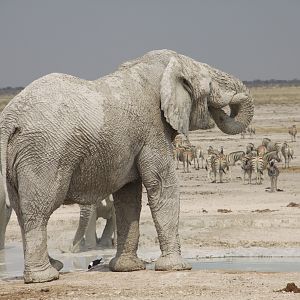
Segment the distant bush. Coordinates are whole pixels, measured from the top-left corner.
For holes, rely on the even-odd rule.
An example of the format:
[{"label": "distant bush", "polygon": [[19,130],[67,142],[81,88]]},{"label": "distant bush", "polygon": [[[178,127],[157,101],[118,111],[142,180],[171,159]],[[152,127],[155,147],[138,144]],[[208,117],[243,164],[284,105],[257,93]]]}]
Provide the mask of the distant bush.
[{"label": "distant bush", "polygon": [[1,88],[0,89],[0,95],[14,94],[18,94],[20,92],[25,88],[23,87],[13,87],[7,86],[9,87]]},{"label": "distant bush", "polygon": [[284,87],[295,86],[300,86],[300,81],[299,79],[287,80],[279,80],[273,79],[267,80],[263,80],[255,79],[257,80],[249,81],[243,81],[244,84],[248,87],[265,87],[280,86]]}]

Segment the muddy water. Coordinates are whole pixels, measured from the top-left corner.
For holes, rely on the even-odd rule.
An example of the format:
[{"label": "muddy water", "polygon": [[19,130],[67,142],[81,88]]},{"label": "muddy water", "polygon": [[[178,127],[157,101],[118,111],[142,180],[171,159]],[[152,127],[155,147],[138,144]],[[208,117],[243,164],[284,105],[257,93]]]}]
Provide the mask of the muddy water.
[{"label": "muddy water", "polygon": [[[21,244],[10,243],[2,250],[0,250],[0,278],[14,277],[23,276],[24,261],[23,256],[23,250]],[[90,251],[78,253],[67,253],[63,254],[59,253],[54,253],[50,252],[50,255],[53,255],[54,258],[58,259],[63,262],[64,266],[61,271],[63,272],[86,271],[90,262],[98,258],[99,258],[98,251]],[[112,256],[114,250],[112,249],[106,251],[101,251],[101,256],[103,260],[108,262]]]},{"label": "muddy water", "polygon": [[[194,270],[222,270],[245,271],[268,272],[300,272],[300,257],[228,257],[224,258],[210,258],[188,259],[192,265]],[[111,249],[109,250],[99,250],[76,253],[50,253],[56,258],[60,259],[64,265],[62,272],[87,271],[89,263],[99,257],[99,252],[105,263],[102,267],[98,268],[99,271],[108,271],[107,263],[113,255],[115,250]],[[14,244],[12,243],[7,245],[5,249],[0,251],[0,279],[16,277],[23,275],[23,253],[21,244]],[[147,269],[154,269],[154,263],[147,264]],[[144,257],[146,257],[148,253],[144,253]]]}]

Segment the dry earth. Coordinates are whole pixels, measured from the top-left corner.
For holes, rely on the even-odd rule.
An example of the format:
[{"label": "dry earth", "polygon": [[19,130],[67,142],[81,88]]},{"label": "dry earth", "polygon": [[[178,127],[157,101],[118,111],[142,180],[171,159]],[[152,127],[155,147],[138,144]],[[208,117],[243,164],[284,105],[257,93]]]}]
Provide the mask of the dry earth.
[{"label": "dry earth", "polygon": [[[207,179],[206,171],[191,169],[191,173],[183,173],[182,166],[178,173],[180,179],[181,193],[180,233],[184,258],[194,258],[214,256],[261,255],[287,255],[300,256],[300,208],[286,206],[291,202],[300,203],[300,136],[296,143],[290,143],[294,149],[295,156],[290,169],[281,169],[278,186],[283,192],[271,193],[265,190],[269,185],[269,180],[266,175],[262,185],[243,185],[240,165],[233,168],[233,182],[217,183],[210,183]],[[284,288],[289,281],[300,285],[300,273],[275,273],[211,270],[195,270],[183,272],[155,272],[151,270],[129,273],[109,273],[105,268],[101,271],[91,272],[80,271],[63,273],[58,281],[42,284],[24,285],[21,277],[0,279],[0,299],[116,299],[154,299],[158,298],[171,299],[243,299],[296,299],[297,294],[274,291]],[[280,142],[291,140],[286,129],[296,123],[300,132],[300,89],[253,89],[256,100],[256,110],[253,125],[258,131],[254,137],[227,136],[217,129],[191,132],[190,139],[193,144],[200,143],[205,149],[210,145],[217,147],[224,146],[226,153],[238,150],[244,150],[249,141],[258,146],[264,136]],[[68,253],[61,253],[67,250],[75,232],[79,215],[78,205],[60,207],[52,216],[48,225],[49,247],[51,253],[64,259],[73,256]],[[150,262],[160,254],[157,239],[146,197],[144,192],[141,220],[140,256]],[[20,231],[14,214],[7,228],[7,246],[17,242],[21,244]],[[113,255],[114,250],[97,250],[98,255],[104,255],[107,259]],[[20,265],[19,274],[24,266]],[[219,211],[228,210],[228,214]],[[91,252],[84,252],[85,257]],[[276,101],[271,101],[275,97]]]}]

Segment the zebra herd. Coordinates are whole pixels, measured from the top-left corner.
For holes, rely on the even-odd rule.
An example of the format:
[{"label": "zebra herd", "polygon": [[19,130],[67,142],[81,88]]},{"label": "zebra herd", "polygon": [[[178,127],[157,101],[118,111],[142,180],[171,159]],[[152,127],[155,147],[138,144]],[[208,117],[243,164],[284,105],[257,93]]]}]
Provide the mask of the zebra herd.
[{"label": "zebra herd", "polygon": [[[241,165],[244,185],[245,183],[252,184],[252,179],[255,178],[255,184],[262,184],[264,177],[264,173],[267,169],[267,173],[271,181],[271,192],[278,190],[277,189],[277,179],[279,175],[279,170],[277,166],[277,162],[281,162],[284,158],[284,167],[289,169],[291,159],[293,159],[294,152],[291,146],[286,142],[280,143],[271,141],[269,138],[264,138],[259,146],[255,147],[253,143],[248,143],[246,147],[245,151],[236,151],[226,154],[224,152],[223,146],[218,150],[209,145],[206,156],[203,149],[200,145],[194,146],[187,140],[185,140],[180,136],[176,136],[174,143],[174,158],[177,163],[177,170],[179,167],[179,163],[183,162],[184,172],[190,172],[190,167],[194,162],[194,169],[200,169],[200,159],[201,161],[201,167],[204,168],[204,160],[208,180],[213,183],[217,183],[217,177],[219,178],[219,182],[222,183],[224,175],[226,175],[228,180],[232,181],[231,169],[239,161]],[[246,182],[246,176],[247,178],[248,182]]]},{"label": "zebra herd", "polygon": [[173,158],[175,159],[176,163],[176,169],[179,169],[179,163],[182,162],[183,164],[184,172],[190,173],[190,166],[194,161],[194,168],[198,170],[199,170],[200,166],[200,159],[201,161],[201,167],[204,168],[203,162],[204,160],[204,154],[203,150],[200,145],[194,146],[186,139],[184,140],[182,136],[179,135],[175,137],[175,138],[173,146]]}]

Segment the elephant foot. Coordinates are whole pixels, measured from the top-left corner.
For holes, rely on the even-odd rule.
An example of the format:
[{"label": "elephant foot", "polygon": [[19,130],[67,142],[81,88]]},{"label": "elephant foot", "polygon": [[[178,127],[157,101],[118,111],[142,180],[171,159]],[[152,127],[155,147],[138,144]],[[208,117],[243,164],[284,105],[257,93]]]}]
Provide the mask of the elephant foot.
[{"label": "elephant foot", "polygon": [[158,271],[165,271],[178,270],[176,271],[183,270],[191,270],[192,268],[192,266],[183,259],[180,255],[176,253],[172,253],[164,256],[160,256],[156,262],[155,265],[155,270]]},{"label": "elephant foot", "polygon": [[24,271],[24,281],[26,284],[31,283],[38,283],[47,282],[51,281],[56,280],[59,278],[59,272],[55,268],[50,265],[49,267],[44,270],[40,271]]},{"label": "elephant foot", "polygon": [[54,259],[53,258],[49,256],[49,259],[50,263],[52,266],[53,267],[58,271],[60,271],[63,267],[63,263],[61,261]]},{"label": "elephant foot", "polygon": [[130,256],[120,255],[122,256],[117,256],[112,259],[109,264],[109,267],[111,271],[118,272],[129,272],[134,271],[145,270],[146,268],[145,263],[137,257],[135,256]]}]

